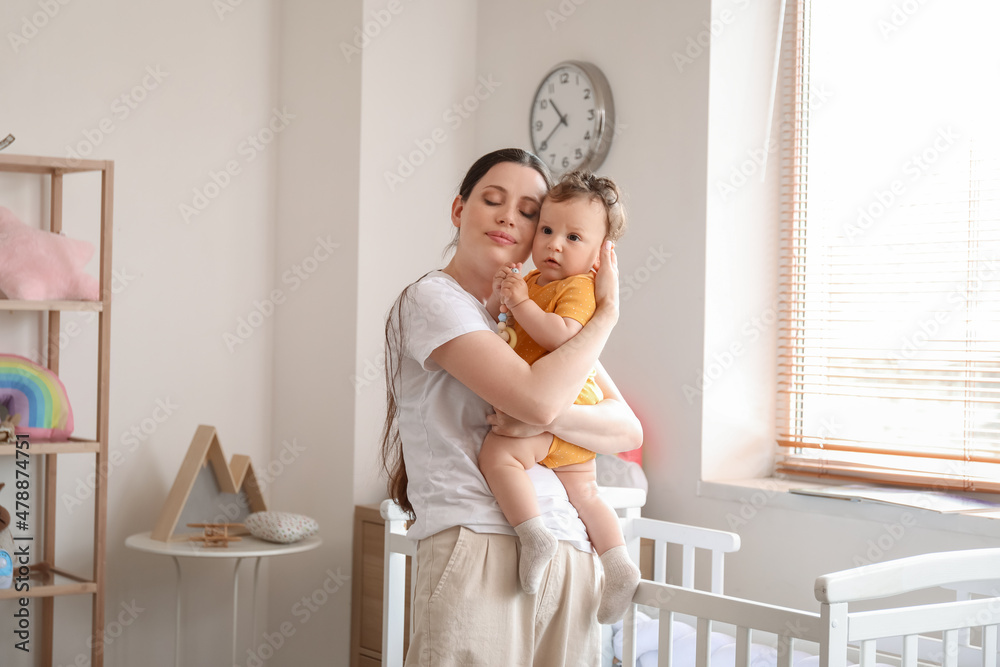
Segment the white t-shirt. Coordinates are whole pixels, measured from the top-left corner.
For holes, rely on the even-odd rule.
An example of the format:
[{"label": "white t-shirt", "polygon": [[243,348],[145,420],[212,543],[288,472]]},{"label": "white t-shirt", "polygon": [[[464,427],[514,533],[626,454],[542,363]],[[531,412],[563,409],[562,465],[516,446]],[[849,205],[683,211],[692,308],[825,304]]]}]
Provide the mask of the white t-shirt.
[{"label": "white t-shirt", "polygon": [[[487,417],[494,408],[431,360],[430,354],[443,344],[463,334],[478,331],[495,331],[495,323],[484,306],[447,274],[435,270],[413,285],[400,309],[400,317],[405,343],[401,365],[401,389],[398,401],[398,425],[408,480],[408,496],[417,517],[407,536],[419,540],[451,527],[460,525],[480,533],[516,534],[503,515],[477,465],[478,453],[489,428]],[[568,499],[564,488],[552,470],[536,465],[527,472],[535,487],[544,523],[558,539],[569,541],[582,550],[591,551],[584,525]]]}]

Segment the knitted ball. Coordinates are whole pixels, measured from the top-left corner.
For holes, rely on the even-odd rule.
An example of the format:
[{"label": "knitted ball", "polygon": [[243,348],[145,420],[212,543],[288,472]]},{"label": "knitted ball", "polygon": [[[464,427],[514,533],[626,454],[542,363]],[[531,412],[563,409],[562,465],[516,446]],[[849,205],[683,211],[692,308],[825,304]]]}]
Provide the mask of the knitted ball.
[{"label": "knitted ball", "polygon": [[245,527],[253,536],[267,541],[279,543],[292,543],[313,535],[318,532],[319,526],[317,521],[309,517],[293,513],[264,511],[255,513],[248,516],[244,522]]}]

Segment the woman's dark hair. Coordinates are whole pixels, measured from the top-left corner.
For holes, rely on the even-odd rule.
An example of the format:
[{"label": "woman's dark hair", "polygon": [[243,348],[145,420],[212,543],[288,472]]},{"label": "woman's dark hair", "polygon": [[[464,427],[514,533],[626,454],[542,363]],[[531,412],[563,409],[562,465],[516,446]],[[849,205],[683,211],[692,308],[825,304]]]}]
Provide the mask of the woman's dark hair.
[{"label": "woman's dark hair", "polygon": [[[491,168],[498,164],[508,162],[517,164],[535,169],[542,177],[545,182],[547,190],[552,188],[554,183],[549,168],[542,160],[532,153],[519,148],[506,148],[489,153],[479,158],[469,169],[459,188],[458,194],[463,202],[467,201],[476,184],[482,179]],[[443,256],[447,256],[450,251],[457,247],[459,235],[459,230],[456,228],[452,239],[443,251]]]},{"label": "woman's dark hair", "polygon": [[[414,512],[407,495],[408,480],[402,453],[402,445],[399,433],[397,418],[399,403],[397,398],[400,390],[401,363],[406,343],[406,333],[401,322],[401,311],[404,300],[411,298],[410,291],[419,279],[404,289],[389,311],[385,327],[385,370],[387,405],[386,416],[382,431],[381,453],[381,465],[387,476],[388,495],[405,511],[413,516]],[[463,201],[467,201],[477,183],[496,165],[509,162],[532,168],[542,176],[547,189],[552,187],[552,179],[548,167],[535,155],[522,149],[508,148],[491,152],[479,158],[469,169],[459,188],[459,195]],[[457,246],[458,239],[457,234],[446,250]]]}]

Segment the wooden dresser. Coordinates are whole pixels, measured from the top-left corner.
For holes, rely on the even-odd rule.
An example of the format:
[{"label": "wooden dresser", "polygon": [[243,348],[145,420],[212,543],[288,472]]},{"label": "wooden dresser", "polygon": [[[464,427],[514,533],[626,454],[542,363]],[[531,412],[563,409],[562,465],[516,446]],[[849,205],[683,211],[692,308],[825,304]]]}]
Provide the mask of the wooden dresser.
[{"label": "wooden dresser", "polygon": [[[384,565],[384,522],[379,511],[379,505],[359,505],[355,507],[353,538],[351,650],[351,667],[381,667],[383,573]],[[411,559],[407,557],[407,589],[409,589]],[[407,596],[406,608],[407,628],[406,637],[408,637],[409,601]]]}]

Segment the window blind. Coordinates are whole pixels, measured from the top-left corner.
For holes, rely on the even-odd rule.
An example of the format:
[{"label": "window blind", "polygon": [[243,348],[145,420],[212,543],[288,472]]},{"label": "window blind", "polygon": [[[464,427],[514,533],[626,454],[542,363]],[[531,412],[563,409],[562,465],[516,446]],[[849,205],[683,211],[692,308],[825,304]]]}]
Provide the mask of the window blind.
[{"label": "window blind", "polygon": [[777,473],[973,491],[1000,492],[1000,134],[1000,108],[995,77],[1000,65],[1000,48],[990,30],[1000,18],[1000,4],[990,0],[958,0],[945,4],[871,3],[866,0],[797,0],[789,3],[783,48],[782,209],[777,432]]}]

